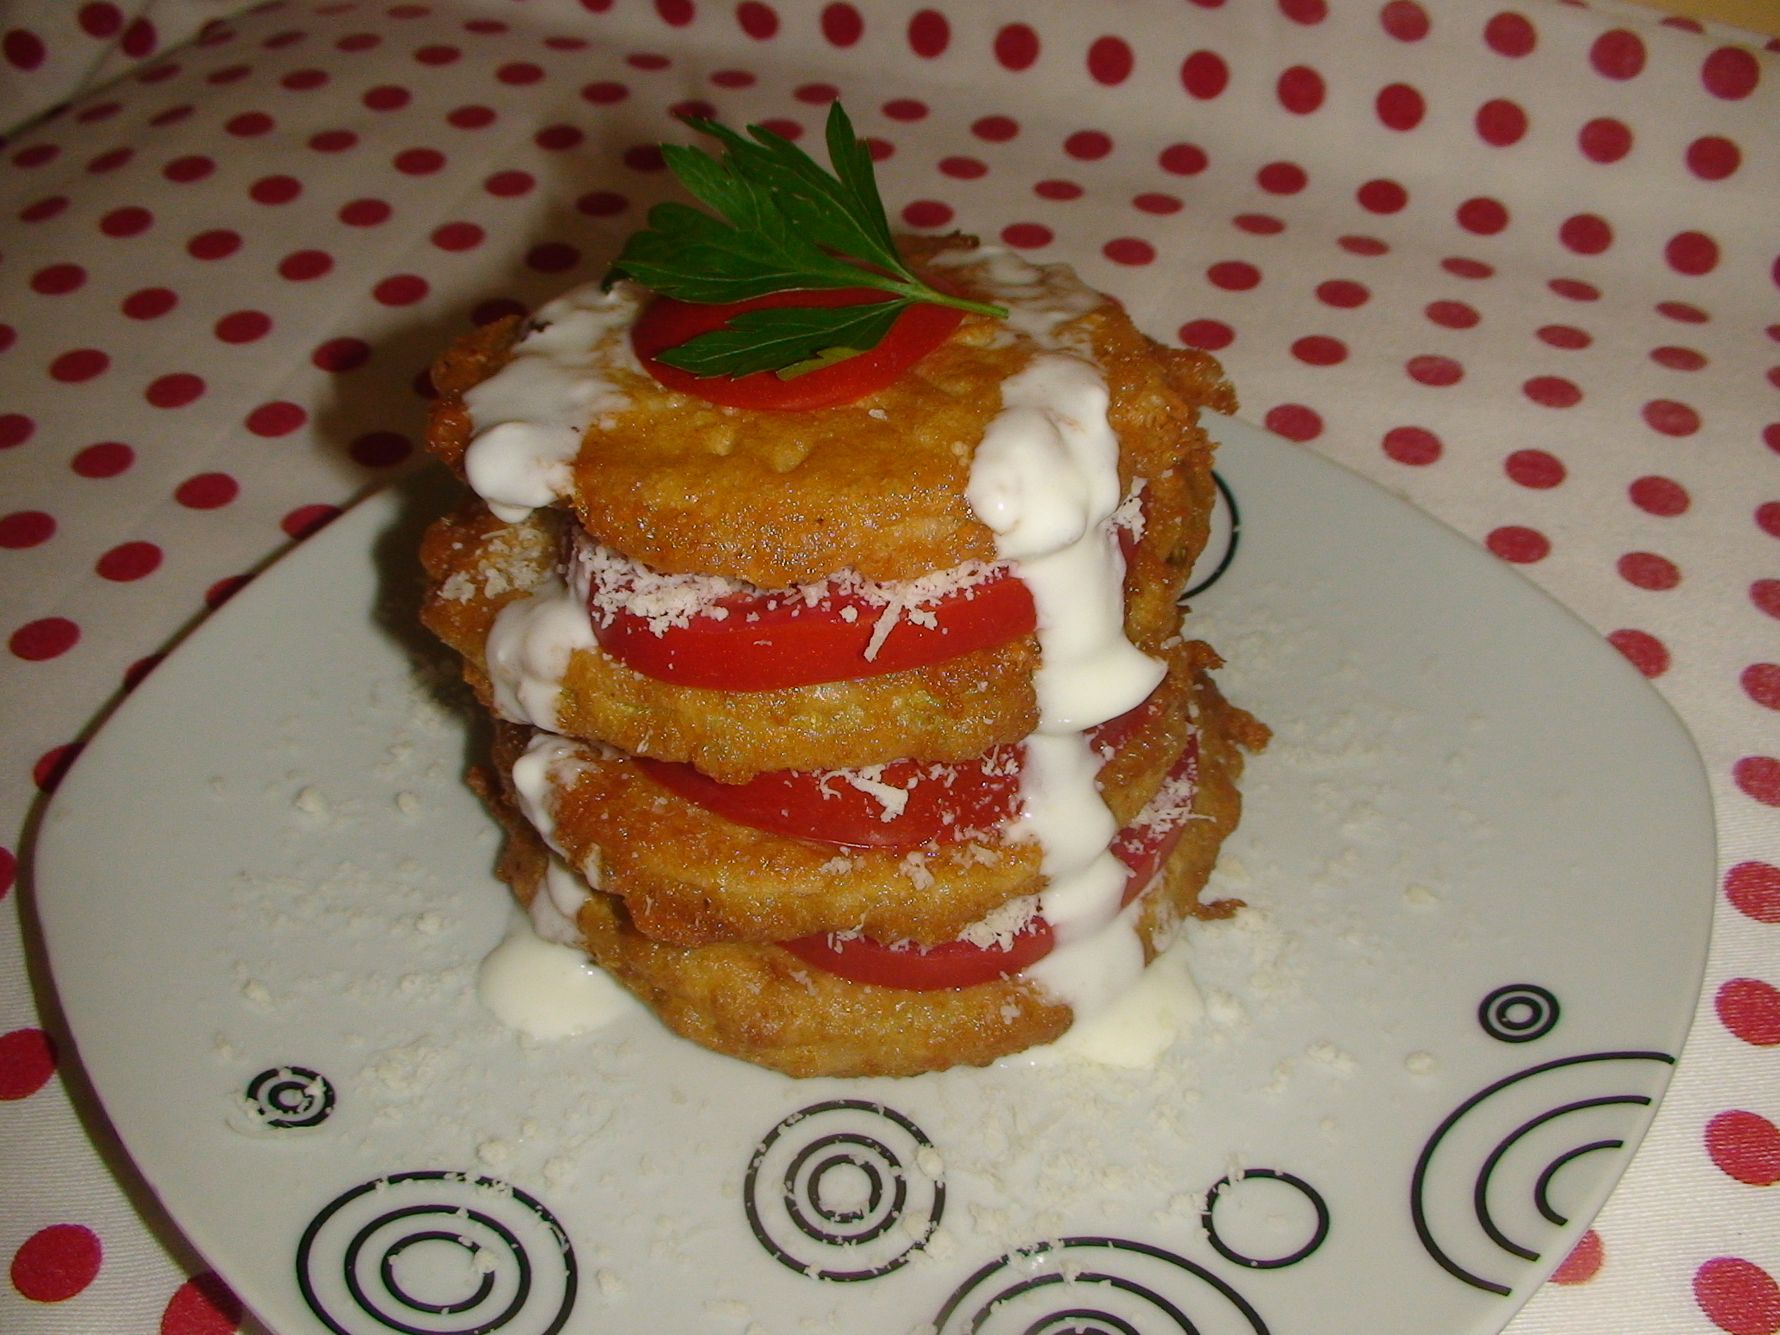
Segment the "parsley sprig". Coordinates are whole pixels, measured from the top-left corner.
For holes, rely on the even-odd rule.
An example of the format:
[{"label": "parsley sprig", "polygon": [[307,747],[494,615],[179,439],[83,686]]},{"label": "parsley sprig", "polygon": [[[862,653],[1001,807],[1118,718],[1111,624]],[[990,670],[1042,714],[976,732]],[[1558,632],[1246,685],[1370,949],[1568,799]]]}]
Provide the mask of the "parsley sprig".
[{"label": "parsley sprig", "polygon": [[747,126],[747,137],[707,119],[688,119],[688,124],[722,144],[720,158],[698,148],[663,144],[664,159],[689,192],[719,216],[674,201],[650,209],[647,228],[630,237],[607,275],[608,283],[624,275],[664,296],[694,304],[730,303],[783,291],[867,287],[888,293],[886,300],[837,307],[781,306],[742,312],[724,326],[657,354],[660,361],[698,375],[741,375],[768,370],[786,378],[843,360],[878,345],[902,311],[916,303],[932,303],[1004,318],[1006,309],[937,291],[910,269],[895,247],[867,146],[860,141],[839,102],[834,102],[826,123],[826,142],[832,170],[824,169],[788,139],[759,125]]}]

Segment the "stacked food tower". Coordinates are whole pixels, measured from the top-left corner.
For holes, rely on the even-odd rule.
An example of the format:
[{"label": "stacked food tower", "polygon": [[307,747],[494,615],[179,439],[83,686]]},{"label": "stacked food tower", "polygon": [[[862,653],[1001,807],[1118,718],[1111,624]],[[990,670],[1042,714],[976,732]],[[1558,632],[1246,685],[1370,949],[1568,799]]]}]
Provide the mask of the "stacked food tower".
[{"label": "stacked food tower", "polygon": [[1063,266],[1038,267],[968,240],[892,237],[865,152],[837,103],[828,122],[829,171],[771,132],[698,124],[723,151],[666,148],[671,167],[711,212],[666,203],[623,249],[608,280],[465,336],[438,361],[429,445],[474,494],[425,537],[426,624],[463,657],[465,676],[495,720],[490,760],[471,776],[508,834],[499,869],[541,934],[582,948],[678,1033],[716,1050],[797,1075],[904,1074],[988,1061],[1054,1039],[1123,992],[1187,919],[1228,909],[1200,899],[1221,842],[1238,820],[1241,751],[1263,745],[1267,732],[1212,685],[1216,654],[1183,635],[1178,596],[1207,531],[1215,484],[1200,409],[1231,410],[1234,397],[1209,355],[1160,347]]}]

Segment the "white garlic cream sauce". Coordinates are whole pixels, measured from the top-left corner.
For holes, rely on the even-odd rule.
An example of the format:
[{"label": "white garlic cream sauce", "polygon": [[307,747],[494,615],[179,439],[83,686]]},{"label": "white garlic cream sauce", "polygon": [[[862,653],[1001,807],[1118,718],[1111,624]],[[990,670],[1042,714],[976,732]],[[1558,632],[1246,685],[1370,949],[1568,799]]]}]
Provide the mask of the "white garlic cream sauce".
[{"label": "white garlic cream sauce", "polygon": [[[1060,335],[1058,327],[1098,303],[1099,297],[1056,273],[1024,267],[1027,287],[1043,291],[1043,300],[1025,305],[1020,330],[1041,343],[1037,357],[1004,384],[1002,409],[976,450],[965,496],[975,515],[995,534],[997,557],[1009,561],[1030,590],[1037,610],[1039,723],[1026,739],[1020,810],[1009,833],[1039,840],[1047,883],[1034,908],[1056,934],[1057,946],[1025,975],[1081,1017],[1103,1010],[1135,981],[1143,968],[1142,945],[1118,906],[1127,871],[1109,849],[1117,827],[1096,783],[1101,761],[1083,731],[1135,707],[1165,676],[1165,667],[1133,646],[1124,636],[1124,562],[1112,520],[1122,500],[1117,439],[1108,420],[1109,393],[1103,375],[1079,341]],[[1008,267],[997,255],[989,257],[997,280]]]},{"label": "white garlic cream sauce", "polygon": [[539,309],[503,367],[464,395],[473,426],[464,464],[468,482],[501,521],[512,523],[570,493],[572,467],[590,425],[625,408],[626,396],[604,372],[615,365],[641,372],[626,335],[640,307],[641,293],[630,284],[605,292],[595,283],[573,289]]}]

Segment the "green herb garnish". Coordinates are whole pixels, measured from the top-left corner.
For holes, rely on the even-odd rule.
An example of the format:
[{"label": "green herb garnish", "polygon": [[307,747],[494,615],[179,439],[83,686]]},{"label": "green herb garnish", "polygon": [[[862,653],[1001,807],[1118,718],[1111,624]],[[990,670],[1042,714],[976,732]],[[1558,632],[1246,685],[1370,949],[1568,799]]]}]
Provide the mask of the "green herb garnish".
[{"label": "green herb garnish", "polygon": [[623,275],[675,301],[705,304],[737,302],[781,291],[867,287],[890,293],[885,301],[832,307],[784,306],[745,311],[722,327],[657,354],[661,362],[698,375],[741,375],[770,370],[785,378],[832,364],[878,345],[902,311],[916,303],[931,303],[1002,318],[1006,309],[942,293],[922,281],[898,255],[879,193],[869,150],[857,137],[840,103],[831,104],[825,135],[832,171],[825,170],[792,142],[760,125],[747,126],[748,138],[706,119],[686,122],[723,145],[721,158],[695,148],[663,144],[664,159],[686,188],[720,217],[673,201],[654,206],[646,229],[630,236],[607,276],[607,285]]}]

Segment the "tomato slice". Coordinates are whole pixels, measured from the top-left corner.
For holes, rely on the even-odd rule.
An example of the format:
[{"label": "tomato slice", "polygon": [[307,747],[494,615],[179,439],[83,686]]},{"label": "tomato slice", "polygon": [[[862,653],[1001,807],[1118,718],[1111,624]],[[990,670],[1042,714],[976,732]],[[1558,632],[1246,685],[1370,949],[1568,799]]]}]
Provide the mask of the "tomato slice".
[{"label": "tomato slice", "polygon": [[959,940],[924,948],[911,945],[887,946],[865,937],[836,938],[824,933],[781,942],[781,947],[808,964],[856,982],[906,990],[927,991],[968,987],[1016,974],[1050,953],[1055,943],[1051,926],[1037,917],[1012,937],[1005,948],[980,946]]},{"label": "tomato slice", "polygon": [[[979,946],[959,939],[924,948],[907,944],[885,945],[864,936],[841,938],[822,933],[780,942],[781,947],[806,963],[856,982],[914,991],[941,990],[974,986],[1014,975],[1048,955],[1055,945],[1054,931],[1044,919],[1034,917],[1004,948]],[[1181,819],[1164,828],[1128,826],[1114,838],[1110,850],[1128,869],[1121,897],[1121,908],[1131,903],[1149,888],[1184,834],[1189,821]],[[1196,777],[1198,749],[1195,736],[1169,771],[1165,785]]]},{"label": "tomato slice", "polygon": [[[1017,814],[1023,746],[1015,744],[993,748],[978,758],[961,762],[925,762],[904,758],[864,771],[772,771],[738,784],[717,782],[686,763],[634,757],[635,764],[649,777],[682,798],[733,822],[769,833],[838,846],[914,849],[929,844],[946,844],[996,828]],[[1161,708],[1160,687],[1145,702],[1089,731],[1092,741],[1103,753],[1118,749],[1152,719]],[[899,810],[892,811],[874,792],[892,788],[904,794]]]},{"label": "tomato slice", "polygon": [[[1037,613],[1026,584],[1003,568],[921,605],[919,620],[902,613],[869,659],[883,605],[852,592],[832,591],[813,602],[791,593],[735,593],[718,600],[723,615],[697,614],[687,624],[657,631],[646,618],[624,610],[608,613],[590,606],[596,640],[608,654],[644,675],[679,685],[737,691],[768,690],[856,679],[916,668],[1003,644],[1034,631]],[[590,604],[597,603],[599,588],[590,592]]]},{"label": "tomato slice", "polygon": [[912,304],[900,315],[877,346],[833,364],[786,379],[769,370],[741,376],[701,376],[662,363],[655,355],[724,325],[736,315],[751,310],[785,306],[830,307],[891,300],[891,294],[870,287],[779,292],[737,303],[702,304],[657,297],[646,307],[631,330],[633,347],[644,367],[662,385],[721,405],[755,410],[806,411],[851,403],[889,385],[921,358],[944,342],[963,320],[962,310],[923,302]]}]

